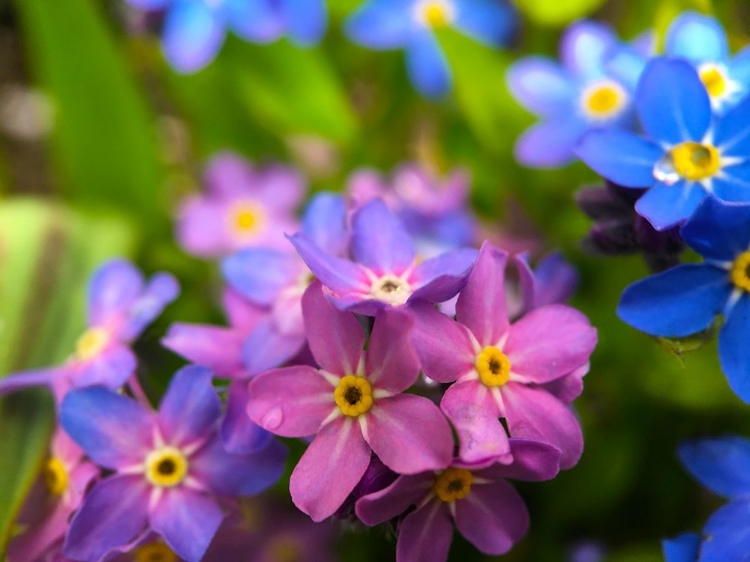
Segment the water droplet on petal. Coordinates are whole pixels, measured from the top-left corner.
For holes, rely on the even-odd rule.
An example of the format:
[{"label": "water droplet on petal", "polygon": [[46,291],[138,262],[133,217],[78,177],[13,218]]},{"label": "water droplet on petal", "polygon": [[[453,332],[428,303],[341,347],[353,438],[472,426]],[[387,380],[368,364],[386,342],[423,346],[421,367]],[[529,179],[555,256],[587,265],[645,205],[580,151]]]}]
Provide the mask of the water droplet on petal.
[{"label": "water droplet on petal", "polygon": [[268,430],[272,431],[280,426],[283,420],[283,413],[280,407],[273,407],[267,411],[264,415],[261,420],[261,426]]},{"label": "water droplet on petal", "polygon": [[662,157],[654,166],[653,173],[655,179],[667,185],[673,185],[680,180],[680,175],[675,168],[673,159],[670,152],[666,152]]}]

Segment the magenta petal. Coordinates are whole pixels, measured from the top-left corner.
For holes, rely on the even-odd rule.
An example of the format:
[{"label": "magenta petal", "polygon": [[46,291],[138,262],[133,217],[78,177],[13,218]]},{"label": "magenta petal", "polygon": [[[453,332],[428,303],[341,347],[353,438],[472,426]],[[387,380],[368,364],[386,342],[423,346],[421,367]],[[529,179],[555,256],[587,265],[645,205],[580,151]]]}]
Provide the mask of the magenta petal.
[{"label": "magenta petal", "polygon": [[366,358],[365,370],[368,379],[374,387],[381,388],[393,393],[399,393],[404,391],[414,383],[419,375],[420,363],[413,346],[411,335],[414,324],[412,317],[407,312],[394,308],[386,308],[377,314],[371,336]]},{"label": "magenta petal", "polygon": [[556,447],[562,451],[560,464],[562,469],[569,469],[578,462],[583,450],[583,438],[580,424],[570,409],[559,400],[544,390],[510,382],[503,387],[502,394],[506,411],[506,417],[511,437],[542,441]]},{"label": "magenta petal", "polygon": [[72,519],[66,538],[64,550],[66,557],[78,560],[99,560],[112,549],[125,545],[146,529],[148,522],[148,502],[151,488],[142,476],[122,476],[116,475],[97,483],[87,496],[81,508]]},{"label": "magenta petal", "polygon": [[524,536],[529,526],[529,514],[522,498],[511,485],[502,480],[482,485],[474,485],[467,497],[455,503],[455,523],[460,533],[483,553],[494,555],[504,554],[512,548],[513,544]]},{"label": "magenta petal", "polygon": [[179,370],[172,379],[159,407],[158,419],[166,442],[178,446],[190,444],[203,439],[216,428],[222,409],[221,402],[212,385],[212,373],[208,368],[197,365],[189,365]]},{"label": "magenta petal", "polygon": [[105,386],[113,391],[119,389],[135,371],[137,364],[137,360],[131,349],[123,345],[117,344],[110,347],[94,358],[84,363],[78,363],[78,367],[71,378],[72,385],[76,388],[82,388],[90,386]]},{"label": "magenta petal", "polygon": [[456,307],[457,317],[458,322],[468,327],[483,347],[496,344],[508,329],[509,324],[506,307],[505,268],[507,261],[507,253],[500,250],[485,241],[480,251],[479,256],[465,286],[459,296]]},{"label": "magenta petal", "polygon": [[298,508],[317,522],[322,521],[336,512],[364,474],[369,464],[371,456],[370,448],[363,438],[359,425],[355,419],[342,416],[322,428],[305,452],[291,475],[290,484],[290,493],[293,501]]},{"label": "magenta petal", "polygon": [[485,469],[475,472],[478,477],[493,479],[505,478],[529,481],[540,481],[552,479],[559,473],[561,452],[557,447],[536,441],[515,438],[510,440],[510,445],[513,458],[512,463],[505,465],[495,464]]},{"label": "magenta petal", "polygon": [[255,186],[257,175],[252,164],[246,160],[241,155],[229,150],[224,150],[213,155],[204,167],[203,178],[211,197],[219,200],[236,198],[247,194],[251,186]]},{"label": "magenta petal", "polygon": [[237,330],[218,326],[178,323],[171,325],[166,335],[161,341],[163,346],[194,363],[209,367],[219,377],[237,377],[242,375],[244,371],[241,351],[245,336]]},{"label": "magenta petal", "polygon": [[295,366],[268,371],[258,376],[249,384],[248,391],[250,398],[247,405],[247,413],[253,421],[274,434],[289,437],[302,437],[317,434],[321,424],[337,407],[334,400],[334,387],[314,368],[307,366]]},{"label": "magenta petal", "polygon": [[402,514],[412,505],[419,505],[425,497],[431,493],[431,489],[434,483],[435,475],[429,472],[420,474],[400,476],[386,488],[360,498],[356,504],[356,515],[365,525],[373,526],[387,521]]},{"label": "magenta petal", "polygon": [[245,370],[248,376],[252,376],[264,371],[281,366],[294,358],[302,349],[306,342],[305,334],[284,334],[278,327],[271,316],[267,316],[246,339],[242,346],[242,354]]},{"label": "magenta petal", "polygon": [[176,237],[180,245],[191,254],[203,257],[216,257],[232,249],[232,241],[227,230],[226,205],[222,202],[214,202],[202,196],[188,197],[181,205],[178,213]]},{"label": "magenta petal", "polygon": [[433,500],[423,507],[407,516],[400,527],[397,545],[397,562],[445,562],[448,557],[453,534],[453,526],[447,504],[437,500]]},{"label": "magenta petal", "polygon": [[597,333],[583,314],[569,306],[561,305],[550,305],[532,311],[511,326],[508,337],[503,349],[511,364],[512,372],[525,377],[535,383],[542,384],[570,373],[587,363],[597,341]]},{"label": "magenta petal", "polygon": [[323,294],[322,286],[318,281],[309,286],[304,295],[302,301],[303,312],[308,341],[312,353],[319,365],[326,371],[343,376],[356,372],[365,341],[365,333],[353,313],[338,310]]},{"label": "magenta petal", "polygon": [[230,325],[247,334],[251,332],[263,318],[267,317],[267,309],[259,306],[239,294],[239,293],[228,287],[225,290],[222,296],[222,303]]},{"label": "magenta petal", "polygon": [[[482,463],[493,460],[504,463],[510,462],[512,457],[508,438],[504,428],[498,418],[497,407],[487,407],[473,402],[457,400],[447,392],[441,403],[441,408],[453,425],[458,437],[460,448],[459,457],[462,462],[469,463]],[[451,389],[460,385],[452,385]]]},{"label": "magenta petal", "polygon": [[413,395],[401,394],[392,397],[376,400],[374,406],[365,417],[366,425],[365,439],[385,465],[401,474],[415,474],[423,471],[441,469],[448,466],[452,460],[454,443],[450,426],[441,411],[429,399]]},{"label": "magenta petal", "polygon": [[542,385],[542,388],[546,390],[565,404],[569,404],[579,396],[580,396],[583,390],[583,378],[589,371],[590,365],[588,362],[569,374]]},{"label": "magenta petal", "polygon": [[425,374],[436,381],[444,383],[454,381],[474,369],[475,355],[472,343],[467,329],[436,309],[433,305],[423,301],[408,304],[408,309],[412,314],[415,320],[415,328],[413,332],[414,343]]},{"label": "magenta petal", "polygon": [[223,512],[212,498],[183,486],[164,490],[163,495],[149,516],[152,528],[163,537],[168,546],[179,556],[187,562],[200,562],[209,546],[224,517]]}]

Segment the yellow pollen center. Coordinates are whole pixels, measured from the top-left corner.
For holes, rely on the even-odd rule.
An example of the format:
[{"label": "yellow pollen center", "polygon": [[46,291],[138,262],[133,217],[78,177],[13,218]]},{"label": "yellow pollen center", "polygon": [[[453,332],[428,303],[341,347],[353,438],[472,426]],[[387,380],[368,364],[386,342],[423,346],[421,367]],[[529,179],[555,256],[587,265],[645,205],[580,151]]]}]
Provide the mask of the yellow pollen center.
[{"label": "yellow pollen center", "polygon": [[261,209],[256,205],[249,203],[242,203],[234,206],[230,214],[230,224],[232,231],[239,235],[246,235],[255,233],[261,228],[263,221],[263,215]]},{"label": "yellow pollen center", "polygon": [[67,490],[68,484],[68,472],[63,462],[58,457],[51,457],[47,462],[44,468],[43,473],[44,480],[47,487],[50,492],[55,495],[61,495]]},{"label": "yellow pollen center", "polygon": [[433,2],[428,2],[423,8],[423,18],[427,25],[433,28],[445,27],[449,22],[451,18],[446,7],[442,2],[435,1]]},{"label": "yellow pollen center", "polygon": [[352,417],[356,417],[369,411],[373,405],[372,388],[370,383],[363,377],[348,375],[341,379],[337,387],[334,392],[334,400],[344,415]]},{"label": "yellow pollen center", "polygon": [[141,546],[136,549],[134,553],[134,558],[135,562],[180,562],[177,556],[165,543],[154,543]]},{"label": "yellow pollen center", "polygon": [[438,476],[433,486],[433,489],[439,499],[445,502],[451,502],[463,499],[469,494],[473,480],[473,475],[469,470],[460,468],[448,468]]},{"label": "yellow pollen center", "polygon": [[493,346],[488,346],[483,349],[477,357],[475,365],[477,371],[481,382],[486,386],[491,387],[497,387],[502,386],[507,383],[510,377],[510,373],[511,365],[506,355],[497,348]]},{"label": "yellow pollen center", "polygon": [[718,151],[711,145],[689,141],[680,144],[671,149],[670,154],[675,171],[681,176],[686,179],[694,181],[699,181],[712,176],[720,169],[720,159]]},{"label": "yellow pollen center", "polygon": [[750,251],[746,251],[737,257],[731,269],[730,275],[732,283],[738,288],[748,292],[750,292]]},{"label": "yellow pollen center", "polygon": [[110,338],[109,333],[105,330],[101,328],[92,328],[84,333],[77,341],[75,355],[80,360],[89,360],[101,353],[108,343]]},{"label": "yellow pollen center", "polygon": [[174,447],[168,446],[150,452],[146,458],[145,463],[145,474],[148,481],[155,486],[164,487],[171,487],[179,485],[187,475],[188,467],[187,459],[181,451]]},{"label": "yellow pollen center", "polygon": [[727,91],[727,82],[722,72],[717,68],[713,66],[709,66],[699,72],[699,76],[706,90],[711,97],[720,97]]},{"label": "yellow pollen center", "polygon": [[593,113],[599,115],[609,114],[618,104],[619,100],[619,93],[612,87],[605,86],[596,89],[587,97],[587,105],[589,110]]}]

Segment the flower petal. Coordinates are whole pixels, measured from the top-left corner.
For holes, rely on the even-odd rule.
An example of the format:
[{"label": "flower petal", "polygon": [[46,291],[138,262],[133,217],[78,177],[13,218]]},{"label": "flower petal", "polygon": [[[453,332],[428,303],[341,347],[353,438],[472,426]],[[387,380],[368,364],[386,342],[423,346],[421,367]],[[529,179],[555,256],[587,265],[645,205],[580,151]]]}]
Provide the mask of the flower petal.
[{"label": "flower petal", "polygon": [[407,312],[394,308],[387,308],[378,313],[376,317],[370,339],[368,350],[366,354],[365,370],[368,379],[373,386],[394,393],[404,392],[416,381],[420,370],[420,362],[412,342],[412,333],[414,326],[414,320]]},{"label": "flower petal", "polygon": [[212,372],[206,367],[195,365],[189,365],[177,371],[172,379],[159,407],[159,421],[165,439],[168,443],[178,445],[186,445],[203,439],[215,428],[221,414],[221,402],[212,385]]},{"label": "flower petal", "polygon": [[528,167],[543,168],[555,168],[563,166],[574,160],[576,147],[588,127],[584,120],[573,114],[569,113],[554,117],[549,120],[537,123],[529,128],[518,138],[514,150],[516,160],[521,164]]},{"label": "flower petal", "polygon": [[242,348],[242,357],[247,374],[253,375],[282,365],[293,359],[302,349],[306,341],[305,334],[284,334],[278,328],[272,318],[267,318],[261,322],[245,341]]},{"label": "flower petal", "polygon": [[671,228],[683,222],[691,217],[697,208],[707,197],[707,193],[701,185],[693,182],[681,181],[674,185],[659,184],[645,193],[636,203],[635,208],[638,214],[646,218],[656,230],[661,231]]},{"label": "flower petal", "polygon": [[424,506],[406,516],[399,529],[396,560],[400,561],[417,562],[445,562],[448,556],[453,534],[453,525],[447,505],[443,502],[434,499]]},{"label": "flower petal", "polygon": [[665,44],[665,53],[670,56],[683,57],[697,63],[709,61],[714,62],[722,61],[728,58],[729,52],[726,35],[721,25],[716,19],[693,12],[686,12],[679,15],[671,24],[667,32]]},{"label": "flower petal", "polygon": [[211,62],[223,44],[226,33],[224,27],[211,7],[201,0],[188,0],[175,4],[168,12],[164,23],[163,40],[163,49],[166,57],[172,67],[180,73],[191,73],[199,70]]},{"label": "flower petal", "polygon": [[750,334],[750,295],[744,293],[727,316],[719,334],[719,354],[722,370],[726,376],[731,388],[743,401],[750,402],[750,347],[748,343],[748,334]]},{"label": "flower petal", "polygon": [[551,480],[559,473],[561,453],[558,448],[548,444],[532,440],[514,438],[509,440],[513,459],[511,464],[494,464],[485,469],[480,470],[475,474],[484,478],[496,479],[500,478],[515,479],[525,481],[538,481]]},{"label": "flower petal", "polygon": [[363,438],[359,425],[353,418],[342,416],[322,428],[305,452],[291,475],[290,484],[291,497],[297,507],[318,523],[335,513],[359,481],[370,463],[371,450]]},{"label": "flower petal", "polygon": [[233,383],[228,391],[227,410],[220,429],[220,435],[224,446],[229,453],[236,454],[244,454],[257,452],[266,447],[272,441],[272,434],[253,422],[248,415],[247,406],[250,399],[246,383]]},{"label": "flower petal", "polygon": [[283,31],[284,23],[276,7],[276,3],[267,1],[223,0],[222,4],[223,12],[234,32],[242,38],[259,43],[265,43],[276,40]]},{"label": "flower petal", "polygon": [[137,362],[135,355],[129,348],[122,345],[113,345],[89,361],[77,364],[77,369],[71,372],[70,381],[74,388],[81,388],[98,385],[107,387],[112,390],[117,390],[135,373]]},{"label": "flower petal", "polygon": [[725,437],[693,440],[684,442],[680,445],[678,452],[680,460],[687,470],[704,486],[716,493],[727,498],[734,498],[750,495],[750,473],[747,469],[750,464],[750,440],[742,437],[730,435]]},{"label": "flower petal", "polygon": [[566,68],[570,69],[577,75],[588,78],[594,78],[602,75],[605,55],[609,49],[617,43],[617,39],[611,28],[601,23],[588,20],[583,20],[572,24],[567,28],[561,40],[560,53],[561,59]]},{"label": "flower petal", "polygon": [[416,257],[411,237],[400,219],[390,211],[382,200],[375,199],[365,204],[352,215],[351,242],[351,250],[356,262],[374,271],[378,276],[390,273],[399,275],[413,264]]},{"label": "flower petal", "polygon": [[680,231],[681,236],[690,247],[707,259],[719,261],[732,261],[742,252],[750,247],[750,230],[747,226],[750,222],[750,204],[738,205],[724,203],[709,196]]},{"label": "flower petal", "polygon": [[216,153],[206,162],[203,172],[203,183],[207,186],[209,198],[215,200],[223,201],[232,200],[247,195],[248,189],[257,182],[255,169],[251,163],[236,152],[229,150],[223,150]]},{"label": "flower petal", "polygon": [[221,201],[214,201],[202,196],[192,196],[183,201],[180,206],[177,215],[176,237],[181,247],[191,254],[205,258],[219,256],[231,250],[233,246],[233,242],[226,228],[228,205]]},{"label": "flower petal", "polygon": [[700,562],[722,562],[743,560],[750,551],[750,500],[745,498],[726,504],[713,514],[704,527],[703,534],[712,538],[701,543],[700,552]]},{"label": "flower petal", "polygon": [[371,284],[362,268],[348,260],[336,257],[328,254],[316,245],[310,237],[303,233],[298,233],[288,238],[292,243],[314,276],[333,292],[346,294],[355,291],[368,292]]},{"label": "flower petal", "polygon": [[176,299],[179,294],[180,288],[175,277],[167,273],[156,273],[149,281],[143,292],[139,295],[128,309],[119,333],[120,338],[130,341],[140,336],[147,326],[153,322],[167,305]]},{"label": "flower petal", "polygon": [[358,518],[367,525],[372,526],[386,522],[402,514],[412,505],[419,505],[424,498],[430,494],[434,481],[434,474],[428,473],[413,475],[401,475],[391,484],[387,487],[371,494],[361,497],[356,504],[356,513]]},{"label": "flower petal", "polygon": [[517,26],[517,15],[510,3],[500,2],[493,0],[475,0],[471,5],[457,9],[456,18],[453,24],[456,28],[474,39],[489,46],[499,46],[508,42]]},{"label": "flower petal", "polygon": [[452,86],[452,74],[446,57],[437,39],[431,31],[421,30],[411,36],[406,49],[407,68],[411,81],[419,92],[429,98],[439,98],[446,94]]},{"label": "flower petal", "polygon": [[701,537],[696,533],[686,533],[671,539],[663,540],[662,545],[665,562],[694,562],[698,560]]},{"label": "flower petal", "polygon": [[[744,117],[750,113],[750,96],[748,96],[732,108],[720,119],[716,122],[713,134],[714,143],[722,157],[734,157],[746,159],[750,149],[750,128],[742,126]],[[750,59],[750,52],[747,58]]]},{"label": "flower petal", "polygon": [[573,77],[555,61],[544,57],[530,56],[522,59],[510,66],[506,75],[506,82],[510,91],[518,103],[530,111],[542,115],[558,115],[571,107],[572,101],[578,94]]},{"label": "flower petal", "polygon": [[414,292],[412,299],[422,298],[430,302],[442,302],[455,296],[462,287],[477,258],[477,250],[468,248],[461,248],[445,252],[435,257],[425,260],[416,267],[410,278],[410,282],[422,286]]},{"label": "flower petal", "polygon": [[401,474],[414,474],[422,471],[446,468],[452,460],[454,443],[450,426],[440,410],[427,398],[411,395],[402,394],[377,400],[366,416],[366,430],[363,429],[365,440],[386,466]]},{"label": "flower petal", "polygon": [[654,175],[654,167],[659,159],[664,155],[664,150],[655,143],[638,137],[627,131],[613,130],[591,130],[583,136],[575,151],[577,156],[586,164],[596,172],[605,178],[624,187],[643,188],[652,186],[656,181]]},{"label": "flower petal", "polygon": [[346,203],[343,197],[338,194],[323,192],[315,195],[308,203],[303,216],[301,230],[320,248],[333,255],[343,255],[348,245],[349,234],[347,226],[347,214]]},{"label": "flower petal", "polygon": [[325,33],[327,21],[326,7],[324,0],[283,0],[282,5],[287,26],[287,34],[298,44],[305,46],[313,45],[319,41]]},{"label": "flower petal", "polygon": [[684,337],[701,331],[710,326],[717,314],[721,312],[727,303],[731,290],[727,272],[719,268],[702,264],[685,264],[641,280],[631,285],[623,292],[616,312],[623,321],[640,330],[652,335],[666,337]]},{"label": "flower petal", "polygon": [[222,274],[231,287],[241,295],[255,303],[268,306],[272,305],[282,290],[295,283],[300,276],[304,274],[305,270],[304,264],[300,263],[299,257],[291,253],[265,248],[253,248],[240,251],[224,259],[221,264]]},{"label": "flower petal", "polygon": [[144,282],[142,274],[134,265],[123,259],[114,259],[102,265],[94,272],[89,281],[87,291],[87,318],[89,326],[105,326],[121,316],[140,294],[143,289]]},{"label": "flower petal", "polygon": [[211,369],[217,376],[230,378],[242,376],[245,370],[242,361],[242,345],[244,341],[244,335],[237,330],[218,326],[181,323],[174,323],[169,328],[166,335],[161,341],[162,345],[193,363],[203,365]]},{"label": "flower petal", "polygon": [[404,46],[412,35],[415,25],[413,19],[408,12],[410,5],[405,4],[400,0],[387,0],[378,2],[374,1],[362,3],[358,9],[345,21],[345,33],[353,41],[371,49],[392,49]]}]

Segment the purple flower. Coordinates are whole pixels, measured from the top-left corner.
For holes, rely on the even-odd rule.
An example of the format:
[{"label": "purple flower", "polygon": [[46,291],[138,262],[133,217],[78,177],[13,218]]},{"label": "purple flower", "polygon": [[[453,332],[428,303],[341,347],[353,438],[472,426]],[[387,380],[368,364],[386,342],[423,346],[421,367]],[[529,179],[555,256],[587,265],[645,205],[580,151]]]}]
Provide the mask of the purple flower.
[{"label": "purple flower", "polygon": [[304,233],[295,234],[290,239],[314,275],[326,287],[328,295],[340,309],[373,316],[382,308],[402,305],[412,300],[422,299],[435,303],[449,300],[462,288],[475,260],[476,251],[468,249],[450,251],[433,258],[418,262],[413,243],[404,225],[386,206],[382,200],[376,199],[365,204],[352,215],[350,251],[355,261],[338,258],[319,247],[312,238]]},{"label": "purple flower", "polygon": [[563,304],[571,298],[578,284],[578,273],[574,266],[567,262],[559,252],[553,252],[540,261],[535,269],[531,267],[527,253],[514,256],[512,261],[518,272],[520,282],[519,287],[520,299],[518,312],[509,312],[509,316],[513,317],[520,316],[532,310],[553,304]]},{"label": "purple flower", "polygon": [[108,262],[98,268],[89,281],[87,299],[87,317],[88,329],[78,340],[74,354],[63,366],[24,372],[9,376],[0,381],[0,395],[31,386],[49,386],[59,399],[70,386],[77,388],[101,384],[115,390],[123,385],[136,370],[137,360],[129,346],[161,312],[165,306],[176,298],[179,292],[179,287],[174,277],[166,273],[157,273],[146,283],[140,271],[132,264],[124,260],[117,259]]},{"label": "purple flower", "polygon": [[179,211],[177,234],[178,241],[187,252],[203,257],[215,257],[227,254],[235,250],[252,246],[279,247],[283,248],[288,245],[282,233],[296,231],[295,209],[301,201],[306,188],[303,178],[292,169],[280,166],[273,166],[257,169],[237,154],[230,152],[223,152],[210,159],[205,172],[206,194],[188,197],[182,204]]},{"label": "purple flower", "polygon": [[454,525],[464,537],[483,553],[491,555],[505,554],[528,531],[529,515],[523,500],[511,485],[506,482],[506,478],[534,481],[552,479],[558,473],[560,452],[553,447],[532,441],[512,440],[513,464],[506,466],[496,464],[486,468],[456,462],[444,471],[401,476],[387,488],[358,500],[356,507],[357,516],[367,525],[376,525],[400,516],[412,506],[416,508],[405,516],[399,527],[396,562],[439,562],[447,560]]},{"label": "purple flower", "polygon": [[275,434],[290,437],[315,436],[291,476],[290,491],[294,503],[315,521],[320,521],[334,514],[359,482],[370,464],[371,452],[375,452],[384,464],[396,472],[410,474],[446,467],[452,459],[453,441],[449,425],[437,407],[427,398],[402,393],[414,383],[419,373],[419,362],[411,344],[412,319],[405,311],[389,308],[377,315],[367,351],[363,352],[365,334],[354,314],[337,310],[323,294],[321,284],[316,281],[303,296],[303,311],[309,344],[320,370],[307,366],[297,366],[273,370],[258,376],[249,384],[250,399],[246,410],[254,421]]},{"label": "purple flower", "polygon": [[580,379],[596,343],[596,332],[583,314],[568,306],[554,304],[533,310],[511,325],[507,316],[504,275],[507,254],[486,243],[457,302],[457,322],[425,303],[414,303],[410,308],[416,320],[414,339],[425,373],[431,378],[442,383],[456,381],[444,394],[441,407],[456,428],[460,443],[460,457],[467,462],[479,462],[494,458],[502,462],[508,462],[510,450],[506,433],[498,418],[505,418],[511,436],[536,440],[552,444],[562,451],[561,467],[569,468],[577,463],[583,448],[581,428],[574,415],[549,384],[558,384],[570,376]]},{"label": "purple flower", "polygon": [[157,412],[152,412],[132,400],[101,387],[93,387],[68,393],[63,402],[60,417],[62,426],[94,463],[114,473],[98,483],[88,494],[81,508],[71,521],[65,544],[66,557],[95,562],[114,549],[136,543],[151,531],[161,535],[169,547],[188,562],[200,561],[225,515],[216,500],[218,496],[244,496],[256,494],[274,483],[282,475],[286,454],[284,447],[275,441],[256,455],[232,455],[224,450],[218,435],[221,404],[211,384],[212,373],[204,367],[190,366],[176,372]]}]

